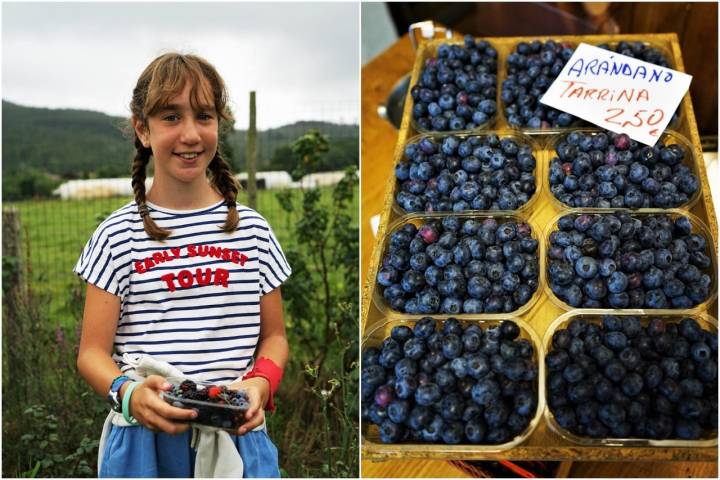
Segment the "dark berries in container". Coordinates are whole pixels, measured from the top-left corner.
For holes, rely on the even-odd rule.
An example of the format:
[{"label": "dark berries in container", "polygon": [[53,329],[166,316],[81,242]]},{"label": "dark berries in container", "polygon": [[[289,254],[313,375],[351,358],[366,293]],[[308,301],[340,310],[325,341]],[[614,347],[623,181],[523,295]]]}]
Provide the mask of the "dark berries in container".
[{"label": "dark berries in container", "polygon": [[555,154],[550,163],[548,174],[550,189],[555,198],[568,207],[591,208],[674,208],[687,204],[700,189],[699,179],[686,164],[693,161],[692,155],[681,142],[673,143],[675,134],[669,134],[652,147],[638,144],[626,135],[605,131],[576,130],[565,136],[555,145]]},{"label": "dark berries in container", "polygon": [[[413,336],[399,342],[384,340],[381,347],[365,347],[362,357],[372,360],[377,352],[400,351],[419,350],[425,352],[418,358],[404,357],[385,367],[363,365],[361,373],[363,420],[378,425],[380,441],[387,443],[408,442],[492,444],[505,443],[526,432],[538,409],[537,383],[539,374],[533,343],[522,337],[522,330],[515,322],[507,320],[488,326],[472,322],[462,323],[452,317],[441,323],[430,317],[425,317],[416,322],[412,328]],[[406,348],[409,342],[420,342],[421,347]],[[413,364],[422,365],[415,373],[407,367]],[[403,326],[394,326],[391,332],[397,333]],[[400,369],[407,374],[395,376]],[[376,367],[383,368],[384,372],[375,372]]]},{"label": "dark berries in container", "polygon": [[520,42],[506,59],[507,75],[501,86],[501,99],[504,109],[504,113],[509,125],[516,127],[536,129],[546,129],[552,127],[567,127],[577,121],[576,117],[540,103],[541,98],[560,73],[574,51],[571,45],[550,40],[543,42],[537,40],[530,42]]},{"label": "dark berries in container", "polygon": [[419,227],[409,223],[391,233],[377,278],[380,293],[391,309],[410,314],[446,313],[452,315],[464,313],[507,313],[517,310],[531,300],[538,287],[539,268],[538,257],[538,242],[533,236],[528,224],[509,218],[478,218],[446,217],[442,219],[429,219]]},{"label": "dark berries in container", "polygon": [[[186,380],[181,383],[174,385],[171,391],[162,393],[162,398],[168,403],[178,408],[193,409],[197,411],[199,415],[192,421],[194,423],[227,429],[236,429],[245,422],[245,413],[250,405],[245,390],[229,390],[226,386],[198,383],[191,380]],[[369,349],[365,358],[372,362],[374,351]],[[376,381],[378,373],[374,370],[368,377]],[[375,365],[375,369],[382,368]]]},{"label": "dark berries in container", "polygon": [[[554,332],[544,361],[548,370],[545,387],[550,409],[560,427],[580,437],[601,438],[627,438],[696,440],[710,438],[717,433],[717,347],[708,346],[706,342],[694,343],[700,354],[694,357],[683,346],[704,338],[717,338],[717,332],[706,330],[692,317],[683,318],[680,322],[667,318],[647,318],[624,315],[608,315],[603,317],[577,317]],[[591,327],[602,343],[596,344],[588,331]],[[669,337],[665,330],[678,330],[676,335]],[[572,352],[576,342],[580,351]]]},{"label": "dark berries in container", "polygon": [[425,137],[408,144],[404,151],[404,157],[395,169],[398,187],[395,199],[398,205],[407,212],[425,211],[429,212],[477,210],[515,210],[526,204],[536,191],[536,162],[530,141],[517,136],[506,136],[501,138],[494,134],[484,135]]},{"label": "dark berries in container", "polygon": [[412,87],[410,92],[413,102],[412,117],[419,131],[450,131],[469,130],[486,127],[495,117],[497,109],[496,101],[497,83],[497,50],[485,40],[475,40],[472,36],[466,35],[463,45],[451,44],[440,44],[436,57],[427,59],[421,70],[417,83]]},{"label": "dark berries in container", "polygon": [[[560,217],[555,230],[550,233],[547,257],[547,282],[554,294],[573,308],[615,308],[687,309],[704,302],[711,296],[712,273],[710,268],[712,261],[703,236],[686,228],[687,218],[683,216],[671,217],[667,215],[633,215],[626,212],[599,215],[571,214]],[[585,250],[592,255],[578,256],[579,245],[593,246]]]}]

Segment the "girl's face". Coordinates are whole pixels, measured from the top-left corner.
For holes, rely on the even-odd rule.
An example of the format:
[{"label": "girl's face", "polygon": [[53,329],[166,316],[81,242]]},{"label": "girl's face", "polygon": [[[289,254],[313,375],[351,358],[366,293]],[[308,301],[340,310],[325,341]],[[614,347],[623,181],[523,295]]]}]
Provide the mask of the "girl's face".
[{"label": "girl's face", "polygon": [[216,153],[218,144],[218,116],[212,100],[200,95],[198,110],[193,110],[190,100],[190,93],[192,85],[188,80],[185,84],[182,92],[171,99],[167,105],[147,119],[147,125],[142,125],[138,120],[133,120],[136,132],[144,146],[151,148],[155,162],[155,177],[178,184],[190,184],[205,180],[206,169]]}]

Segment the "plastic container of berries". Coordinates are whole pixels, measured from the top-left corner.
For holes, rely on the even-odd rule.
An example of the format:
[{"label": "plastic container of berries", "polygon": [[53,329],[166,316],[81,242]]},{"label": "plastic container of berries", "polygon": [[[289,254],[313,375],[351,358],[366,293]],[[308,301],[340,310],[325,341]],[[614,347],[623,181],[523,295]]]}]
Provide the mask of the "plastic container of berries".
[{"label": "plastic container of berries", "polygon": [[699,168],[695,150],[687,138],[675,131],[667,130],[660,136],[656,149],[631,140],[627,136],[596,128],[582,128],[561,133],[549,139],[547,147],[549,157],[543,176],[543,186],[552,202],[560,209],[580,208],[586,211],[601,209],[631,209],[635,210],[675,208],[691,210],[702,195]]},{"label": "plastic container of berries", "polygon": [[183,386],[184,379],[167,378],[168,382],[173,386],[173,390],[160,392],[161,398],[166,402],[178,408],[195,409],[199,415],[190,423],[226,429],[236,431],[245,421],[245,413],[249,407],[249,402],[244,392],[227,390],[225,386],[220,386],[207,382],[192,382],[195,386],[195,392],[192,386],[188,388]]},{"label": "plastic container of berries", "polygon": [[[567,312],[556,319],[547,329],[542,342],[547,363],[545,374],[544,395],[546,403],[544,414],[546,423],[553,432],[574,444],[601,447],[712,447],[718,445],[717,406],[715,402],[713,421],[712,405],[705,403],[717,390],[717,363],[699,370],[697,356],[703,355],[711,362],[717,359],[717,320],[707,313],[640,314],[624,311],[605,312],[597,310]],[[582,365],[574,359],[581,358],[590,363],[597,373],[577,381],[573,378],[577,372],[567,370],[567,375],[573,382],[567,382],[565,371],[570,365]],[[573,357],[568,355],[551,353],[561,348],[565,350],[578,348],[593,335],[597,336],[593,353]],[[581,332],[575,337],[572,332],[574,328],[581,329],[582,323],[596,325],[594,333]],[[698,338],[686,339],[684,327],[692,326],[694,320],[694,331],[702,330]],[[667,342],[667,357],[656,356],[655,347]],[[621,375],[624,371],[624,376],[618,384],[605,376]],[[595,379],[592,393],[581,383]],[[666,330],[672,323],[677,330],[671,333]],[[576,339],[583,339],[576,347],[571,344]],[[611,331],[616,338],[602,337]],[[570,397],[569,390],[573,390],[574,402]],[[662,385],[665,378],[674,379]],[[566,330],[564,337],[556,333]],[[658,341],[660,332],[666,337]],[[614,437],[613,431],[624,435]],[[695,346],[704,344],[694,352]],[[679,437],[679,430],[685,438]]]},{"label": "plastic container of berries", "polygon": [[[403,343],[403,350],[413,336],[413,331],[420,320],[411,319],[401,315],[392,315],[389,319],[377,325],[367,332],[362,342],[363,360],[361,375],[362,388],[372,390],[362,402],[363,408],[362,435],[368,446],[375,450],[401,455],[428,452],[435,456],[446,455],[450,458],[454,456],[477,452],[488,453],[506,451],[524,443],[532,434],[540,422],[545,407],[544,390],[545,374],[541,339],[526,322],[516,317],[505,315],[504,319],[515,323],[519,331],[512,344],[518,347],[518,341],[532,346],[532,352],[529,359],[537,368],[534,379],[522,388],[531,388],[534,397],[527,407],[530,411],[524,418],[528,423],[524,429],[501,443],[489,443],[485,440],[490,432],[491,426],[485,424],[485,434],[479,442],[470,442],[467,436],[461,436],[459,443],[451,444],[443,443],[444,437],[434,438],[412,437],[409,433],[401,439],[381,437],[380,428],[370,416],[369,408],[379,409],[378,401],[387,402],[405,397],[415,406],[416,389],[412,395],[404,394],[394,386],[386,391],[380,392],[368,377],[370,371],[366,368],[372,365],[377,369],[379,364],[385,363],[379,357],[383,351],[383,345],[397,335],[403,328],[410,338]],[[464,331],[471,326],[482,329],[481,339],[490,329],[502,326],[503,320],[461,319],[455,320],[441,319],[434,315],[425,318],[425,322],[431,319],[436,327],[434,331],[448,334],[444,330],[448,322],[456,322],[455,327],[459,324]],[[470,391],[460,393],[458,385],[461,379],[455,379],[452,386],[440,390],[442,396],[448,397],[452,395],[463,397],[466,406],[482,400],[479,394],[474,401]],[[400,367],[394,366],[392,371],[385,368],[386,374],[394,374]],[[464,386],[469,389],[476,383],[474,379]],[[509,391],[502,394],[502,398],[513,398]],[[426,374],[430,380],[435,381],[435,374]],[[454,419],[467,425],[470,420]],[[463,417],[474,418],[464,410]],[[446,423],[450,424],[454,421],[446,418]],[[369,353],[368,348],[374,348],[375,352]],[[430,335],[426,341],[434,341]],[[370,354],[377,358],[369,359]],[[468,372],[467,378],[473,379]],[[419,359],[419,365],[425,362]],[[497,428],[506,428],[504,424]],[[531,411],[533,404],[536,410]],[[408,345],[408,353],[412,350]],[[384,399],[382,395],[390,395]],[[424,372],[419,368],[420,375]],[[466,358],[461,355],[456,358]],[[462,344],[466,345],[463,337]]]},{"label": "plastic container of berries", "polygon": [[[456,317],[460,319],[505,319],[509,315],[518,316],[529,310],[541,295],[539,272],[545,268],[540,229],[522,215],[512,212],[499,211],[490,213],[463,213],[453,214],[427,213],[406,215],[389,226],[381,244],[382,257],[373,291],[373,302],[383,315],[398,314],[417,319],[427,315]],[[478,235],[490,235],[487,230],[493,233],[487,240],[464,243],[463,238]],[[396,245],[406,251],[398,254],[398,258],[390,258],[390,249]],[[433,245],[437,245],[436,252],[427,253],[427,258],[415,258],[416,253],[426,252]],[[434,298],[420,298],[427,293],[426,285],[436,290],[428,293]],[[452,294],[454,288],[466,291],[462,294]],[[498,238],[494,233],[503,229],[502,238]],[[445,234],[457,232],[454,244],[452,236]],[[459,244],[468,247],[455,249]],[[465,279],[453,282],[454,277]],[[468,255],[474,258],[462,260]],[[423,307],[414,308],[422,303]]]},{"label": "plastic container of berries", "polygon": [[[560,73],[577,46],[578,42],[550,37],[539,37],[530,41],[519,42],[513,45],[509,53],[501,59],[498,96],[500,105],[500,114],[509,128],[516,129],[528,135],[552,135],[555,131],[578,127],[584,124],[583,120],[540,103],[540,99]],[[524,106],[533,110],[540,108],[546,114],[552,111],[553,119],[548,119],[533,115],[528,118],[521,113]],[[530,90],[525,99],[517,91],[521,86]],[[535,61],[537,65],[526,66],[531,61]],[[544,67],[549,67],[549,72],[543,73]],[[512,74],[509,69],[517,69]],[[543,57],[550,54],[550,58]],[[524,86],[524,82],[531,82]]]},{"label": "plastic container of berries", "polygon": [[[441,133],[416,135],[407,141],[395,163],[396,184],[393,211],[399,216],[411,213],[456,213],[460,211],[480,212],[505,210],[520,213],[528,211],[539,196],[542,183],[540,171],[543,160],[543,149],[537,141],[517,131],[505,130],[501,131],[482,131],[471,133]],[[442,170],[450,170],[442,175]]]},{"label": "plastic container of berries", "polygon": [[[717,297],[717,258],[712,236],[707,226],[695,215],[678,209],[633,211],[608,209],[589,212],[574,210],[557,215],[544,231],[545,259],[541,282],[546,294],[553,303],[564,310],[583,309],[622,309],[633,313],[670,314],[694,314],[709,311]],[[626,222],[621,217],[630,218],[636,227],[625,227]],[[605,225],[592,230],[599,219]],[[622,224],[619,230],[609,224]],[[653,235],[657,244],[650,245]],[[610,217],[620,220],[603,220]],[[582,233],[575,226],[585,229]]]},{"label": "plastic container of berries", "polygon": [[[468,40],[433,40],[422,43],[418,48],[411,78],[408,99],[411,105],[410,112],[410,124],[415,131],[422,133],[449,132],[461,133],[492,128],[498,117],[497,95],[498,51],[494,43],[470,37],[473,46],[469,47]],[[464,66],[472,67],[475,71],[458,79],[452,69],[437,68],[438,63],[445,62],[448,57],[453,55],[453,61],[458,61]]]}]

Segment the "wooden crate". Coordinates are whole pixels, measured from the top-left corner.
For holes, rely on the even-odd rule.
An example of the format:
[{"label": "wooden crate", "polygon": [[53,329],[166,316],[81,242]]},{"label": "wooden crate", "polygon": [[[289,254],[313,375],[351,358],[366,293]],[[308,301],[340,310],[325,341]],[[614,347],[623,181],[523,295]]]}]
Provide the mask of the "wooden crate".
[{"label": "wooden crate", "polygon": [[[368,460],[409,459],[478,460],[483,459],[540,460],[629,461],[640,459],[647,461],[717,461],[717,447],[672,447],[615,445],[595,446],[581,445],[571,442],[552,431],[544,418],[526,441],[506,451],[491,451],[469,445],[405,444],[382,444],[378,441],[376,428],[362,427],[362,456]],[[498,51],[498,86],[505,76],[505,59],[518,42],[552,38],[560,42],[600,44],[623,40],[649,42],[670,55],[671,66],[680,71],[685,71],[677,35],[669,34],[566,36],[540,37],[507,37],[487,38]],[[694,150],[702,193],[700,199],[685,210],[699,218],[708,227],[716,252],[718,243],[718,227],[690,96],[688,92],[682,101],[680,120],[673,128],[688,139]],[[383,253],[381,242],[387,232],[388,226],[403,216],[393,206],[397,183],[393,175],[388,179],[383,209],[377,235],[378,241],[372,255],[366,284],[362,293],[362,336],[389,318],[372,300],[376,288],[375,279]],[[541,283],[539,300],[518,317],[531,325],[537,335],[542,338],[550,324],[566,311],[553,301]],[[547,188],[541,188],[531,208],[521,215],[534,227],[540,226],[540,236],[547,225],[563,211]],[[394,155],[395,164],[402,158],[405,143],[417,133],[411,125],[412,101],[408,94]],[[415,85],[425,59],[430,57],[443,41],[433,40],[420,45],[417,51],[410,84]],[[545,175],[551,155],[548,147],[553,134],[539,134],[532,137],[544,146],[538,159],[538,175]],[[508,126],[502,115],[498,89],[498,119],[490,130],[507,130]],[[707,313],[717,318],[717,298],[696,313]],[[438,314],[432,316],[441,319],[449,316]]]}]

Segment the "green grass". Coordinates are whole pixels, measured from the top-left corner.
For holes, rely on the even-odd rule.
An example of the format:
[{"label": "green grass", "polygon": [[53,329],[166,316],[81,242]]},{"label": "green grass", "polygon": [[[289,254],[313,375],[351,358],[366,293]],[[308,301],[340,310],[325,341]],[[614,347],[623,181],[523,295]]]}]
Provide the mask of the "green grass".
[{"label": "green grass", "polygon": [[[83,247],[98,224],[110,213],[128,202],[129,197],[78,201],[47,200],[16,203],[25,237],[23,244],[29,259],[29,287],[34,295],[26,296],[27,305],[8,315],[20,327],[3,330],[3,445],[3,476],[19,476],[40,466],[39,476],[92,476],[95,472],[97,440],[107,408],[104,399],[95,395],[77,373],[74,364],[78,339],[77,330],[82,310],[84,288],[72,270]],[[357,401],[358,371],[352,366],[357,360],[357,336],[345,333],[329,344],[317,345],[322,336],[322,324],[313,317],[296,322],[286,313],[286,323],[291,355],[277,399],[278,411],[268,418],[268,429],[279,450],[281,467],[286,475],[296,477],[358,477]],[[289,215],[281,209],[275,195],[278,191],[259,191],[257,210],[267,218],[284,249],[297,249],[297,240],[291,232],[301,216],[301,192],[293,191],[296,212]],[[326,352],[322,376],[315,378],[307,373],[310,366],[316,368],[315,359],[320,350]],[[331,285],[340,286],[347,281],[339,270],[330,273]],[[358,196],[356,191],[350,207],[355,228],[358,221]],[[322,204],[330,206],[332,189],[322,190]],[[339,385],[334,395],[328,396],[321,392],[333,389],[331,381]],[[357,331],[357,325],[345,322],[346,331]],[[65,331],[65,340],[58,342],[57,331]],[[37,415],[27,414],[30,402]],[[19,361],[11,371],[10,357]],[[306,285],[307,280],[299,276],[295,280]],[[307,292],[313,300],[319,296],[314,292]],[[242,194],[239,201],[246,204],[246,196]],[[55,431],[62,426],[62,436]]]},{"label": "green grass", "polygon": [[[30,286],[39,294],[47,294],[51,299],[47,318],[52,319],[59,325],[74,325],[78,320],[67,302],[73,302],[72,289],[77,286],[77,277],[72,271],[83,248],[99,223],[115,210],[132,200],[129,196],[110,198],[79,200],[34,200],[5,204],[18,208],[23,234],[23,248],[29,261]],[[290,230],[300,216],[300,191],[295,189],[293,199],[297,209],[291,216],[282,210],[276,198],[277,190],[258,190],[256,210],[269,221],[282,247],[292,245],[293,240]],[[358,195],[355,194],[351,208],[354,222],[357,225],[358,211]],[[323,202],[331,202],[331,188],[322,188]],[[247,194],[242,192],[238,199],[242,204],[247,204]]]}]

